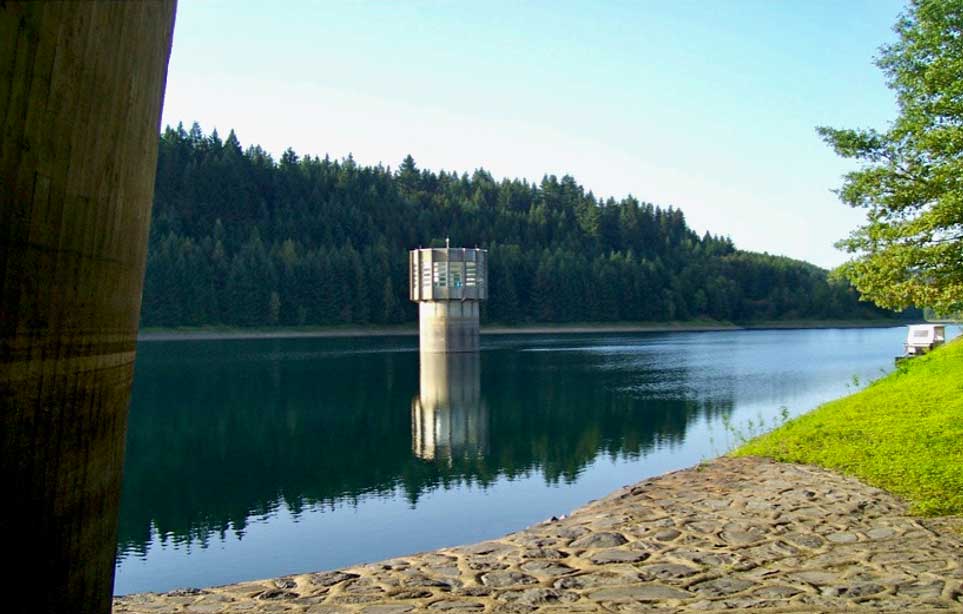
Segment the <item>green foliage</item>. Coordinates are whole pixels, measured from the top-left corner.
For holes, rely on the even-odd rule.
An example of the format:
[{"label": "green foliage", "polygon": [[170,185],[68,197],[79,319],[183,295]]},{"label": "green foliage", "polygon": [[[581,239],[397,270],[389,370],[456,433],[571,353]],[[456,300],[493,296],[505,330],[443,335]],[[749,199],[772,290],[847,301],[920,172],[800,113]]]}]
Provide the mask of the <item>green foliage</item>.
[{"label": "green foliage", "polygon": [[884,71],[897,98],[900,113],[887,132],[817,128],[820,135],[841,156],[865,161],[861,169],[847,174],[838,194],[845,204],[867,209],[867,223],[837,245],[856,256],[837,270],[838,276],[848,278],[866,299],[886,308],[930,307],[947,314],[963,310],[963,78],[963,0],[911,0],[907,13],[894,26],[899,41],[882,48],[876,64]]},{"label": "green foliage", "polygon": [[351,157],[337,162],[285,151],[277,163],[257,145],[243,151],[233,130],[223,143],[215,134],[207,138],[196,124],[189,130],[167,128],[161,138],[142,315],[144,326],[225,325],[229,326],[387,324],[415,321],[418,312],[408,298],[407,250],[418,246],[443,245],[446,236],[456,244],[489,248],[490,299],[483,307],[483,318],[501,323],[530,322],[656,321],[699,319],[725,321],[857,319],[890,315],[860,303],[847,283],[827,282],[825,270],[792,259],[739,251],[728,238],[693,233],[680,210],[641,203],[633,198],[599,200],[570,177],[547,176],[537,185],[518,180],[495,181],[484,169],[465,174],[420,170],[409,155],[397,169],[358,166]]},{"label": "green foliage", "polygon": [[923,313],[924,319],[929,322],[963,322],[963,312],[952,313],[948,314],[935,312],[932,308],[924,308]]},{"label": "green foliage", "polygon": [[735,454],[768,456],[780,461],[813,464],[842,471],[908,499],[917,513],[932,515],[963,514],[963,420],[963,342],[958,340],[924,356],[902,362],[894,373],[873,383],[853,395],[831,402],[740,448]]}]

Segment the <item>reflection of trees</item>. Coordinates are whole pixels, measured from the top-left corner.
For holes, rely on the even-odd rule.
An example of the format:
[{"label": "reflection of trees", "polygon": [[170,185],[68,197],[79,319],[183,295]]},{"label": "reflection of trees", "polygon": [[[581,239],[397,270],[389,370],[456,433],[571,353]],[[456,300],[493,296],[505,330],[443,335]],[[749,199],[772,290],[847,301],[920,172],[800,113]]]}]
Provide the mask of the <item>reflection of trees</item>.
[{"label": "reflection of trees", "polygon": [[[481,354],[481,366],[469,375],[480,378],[481,394],[470,417],[475,422],[457,454],[449,454],[445,462],[426,462],[412,453],[411,400],[418,390],[418,355],[414,352],[379,352],[301,357],[286,344],[284,354],[277,353],[278,342],[148,344],[141,347],[129,426],[120,536],[122,550],[143,550],[151,540],[151,527],[174,540],[205,543],[212,535],[244,531],[247,519],[272,512],[282,501],[297,514],[306,506],[348,503],[367,493],[389,493],[400,487],[413,504],[427,490],[471,481],[484,487],[500,476],[516,477],[539,469],[548,481],[573,481],[582,469],[600,455],[639,457],[659,446],[680,443],[689,421],[707,411],[728,411],[732,404],[715,398],[711,404],[685,399],[649,399],[619,390],[633,374],[598,369],[586,355],[494,351]],[[238,349],[262,352],[259,360],[245,360]],[[474,404],[472,386],[454,391]]]},{"label": "reflection of trees", "polygon": [[[493,415],[490,459],[502,473],[525,472],[529,467],[516,464],[522,459],[534,460],[549,481],[573,481],[583,467],[600,455],[638,457],[646,454],[656,447],[681,443],[690,420],[705,412],[731,409],[731,402],[724,406],[717,401],[711,405],[684,398],[650,398],[628,394],[622,390],[627,380],[641,375],[620,370],[607,370],[598,368],[606,359],[580,352],[545,353],[537,352],[521,353],[507,352],[496,357],[483,356],[483,365],[499,364],[495,372],[483,367],[482,390]],[[684,380],[684,369],[678,368],[661,376]]]}]

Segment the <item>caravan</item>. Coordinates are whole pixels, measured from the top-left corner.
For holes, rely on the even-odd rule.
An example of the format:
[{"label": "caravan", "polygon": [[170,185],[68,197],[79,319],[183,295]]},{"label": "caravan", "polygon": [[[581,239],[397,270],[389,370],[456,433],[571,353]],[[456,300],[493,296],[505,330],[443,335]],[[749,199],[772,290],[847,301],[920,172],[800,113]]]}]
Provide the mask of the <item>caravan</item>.
[{"label": "caravan", "polygon": [[926,324],[922,325],[912,325],[908,326],[907,338],[905,344],[905,356],[909,357],[921,355],[944,343],[945,339],[945,326],[941,324]]}]

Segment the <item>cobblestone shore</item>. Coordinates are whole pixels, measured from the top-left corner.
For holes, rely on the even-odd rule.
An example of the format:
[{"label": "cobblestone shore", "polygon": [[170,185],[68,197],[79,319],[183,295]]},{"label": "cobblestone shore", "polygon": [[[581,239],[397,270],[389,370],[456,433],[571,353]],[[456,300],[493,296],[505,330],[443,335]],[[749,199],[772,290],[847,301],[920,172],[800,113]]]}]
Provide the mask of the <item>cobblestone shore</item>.
[{"label": "cobblestone shore", "polygon": [[963,611],[963,541],[953,520],[923,520],[907,516],[905,504],[885,492],[825,470],[755,458],[722,458],[696,467],[649,479],[585,506],[568,517],[551,520],[489,542],[434,551],[336,571],[305,574],[205,589],[186,589],[163,594],[141,594],[115,598],[114,613],[203,612],[212,613],[405,614],[419,612],[485,613],[614,612],[686,612],[751,609],[770,612],[929,611]]}]

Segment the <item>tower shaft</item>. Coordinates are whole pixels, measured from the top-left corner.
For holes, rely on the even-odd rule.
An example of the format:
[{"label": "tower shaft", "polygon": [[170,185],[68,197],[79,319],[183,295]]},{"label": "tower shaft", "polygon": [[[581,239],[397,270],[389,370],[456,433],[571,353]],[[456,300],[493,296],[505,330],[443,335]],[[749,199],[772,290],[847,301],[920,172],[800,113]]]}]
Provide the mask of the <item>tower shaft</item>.
[{"label": "tower shaft", "polygon": [[412,250],[409,255],[410,289],[410,299],[419,304],[419,319],[420,351],[425,352],[473,352],[479,349],[479,313],[480,301],[487,299],[487,250],[447,247]]}]

